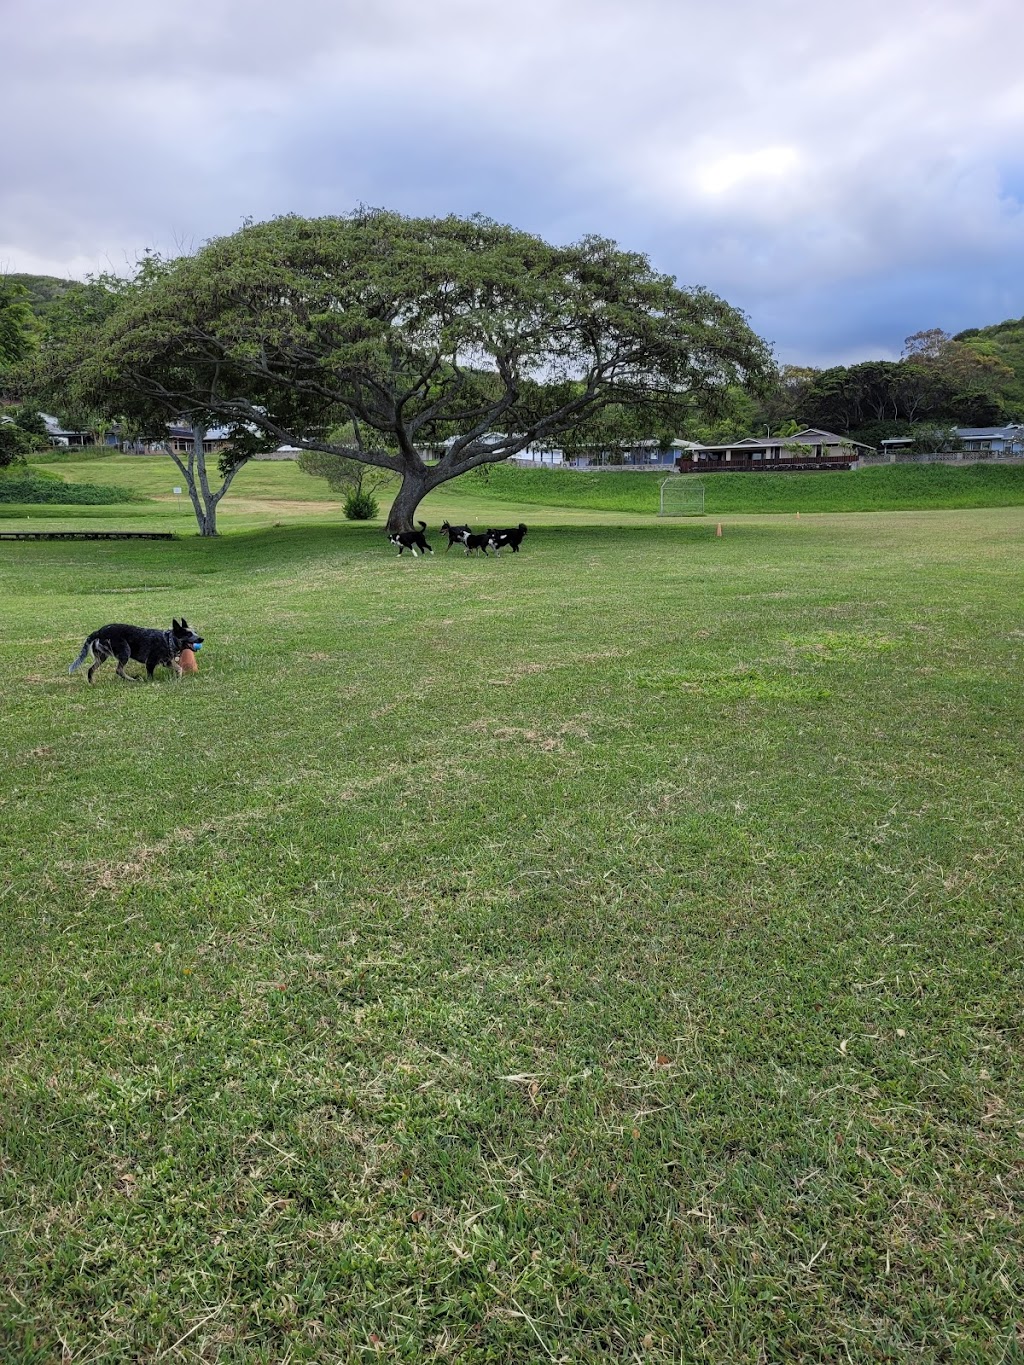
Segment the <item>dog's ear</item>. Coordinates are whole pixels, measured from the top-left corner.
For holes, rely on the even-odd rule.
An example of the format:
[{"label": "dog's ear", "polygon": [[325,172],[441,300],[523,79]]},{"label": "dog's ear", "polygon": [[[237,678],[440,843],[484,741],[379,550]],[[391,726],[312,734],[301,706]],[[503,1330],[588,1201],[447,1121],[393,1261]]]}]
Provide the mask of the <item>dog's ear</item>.
[{"label": "dog's ear", "polygon": [[172,620],[172,628],[175,632],[179,631],[181,627],[177,619],[176,618]]},{"label": "dog's ear", "polygon": [[186,620],[183,616],[181,619],[181,627],[183,630],[190,629]]}]

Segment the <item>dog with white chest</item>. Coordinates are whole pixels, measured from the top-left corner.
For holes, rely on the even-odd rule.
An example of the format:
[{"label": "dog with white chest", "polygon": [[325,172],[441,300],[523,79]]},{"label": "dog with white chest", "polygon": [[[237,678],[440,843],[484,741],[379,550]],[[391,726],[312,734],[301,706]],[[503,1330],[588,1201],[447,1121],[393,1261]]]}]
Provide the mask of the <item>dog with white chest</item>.
[{"label": "dog with white chest", "polygon": [[418,521],[419,530],[393,532],[389,533],[389,539],[392,544],[398,546],[398,555],[402,555],[406,549],[410,549],[414,558],[419,553],[429,553],[433,554],[433,550],[426,538],[427,522]]},{"label": "dog with white chest", "polygon": [[527,533],[528,527],[521,522],[517,527],[498,529],[489,528],[487,532],[488,543],[494,550],[496,558],[500,553],[501,548],[510,548],[514,553],[518,553],[523,539]]}]

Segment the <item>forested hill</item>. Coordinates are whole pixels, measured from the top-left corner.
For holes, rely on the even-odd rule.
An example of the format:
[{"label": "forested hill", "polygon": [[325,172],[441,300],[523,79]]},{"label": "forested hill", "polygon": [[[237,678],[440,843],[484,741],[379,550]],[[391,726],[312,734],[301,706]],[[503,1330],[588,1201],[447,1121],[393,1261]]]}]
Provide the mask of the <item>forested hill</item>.
[{"label": "forested hill", "polygon": [[53,306],[77,281],[44,275],[39,275],[24,273],[12,273],[5,276],[6,280],[13,284],[20,285],[26,292],[31,309],[36,318],[44,322]]},{"label": "forested hill", "polygon": [[1024,413],[1024,317],[1017,319],[1010,319],[995,325],[982,328],[968,329],[957,334],[955,340],[962,341],[980,354],[992,357],[1000,361],[1014,372],[1014,377],[1003,380],[1000,387],[1004,405],[1010,410],[1019,414]]}]

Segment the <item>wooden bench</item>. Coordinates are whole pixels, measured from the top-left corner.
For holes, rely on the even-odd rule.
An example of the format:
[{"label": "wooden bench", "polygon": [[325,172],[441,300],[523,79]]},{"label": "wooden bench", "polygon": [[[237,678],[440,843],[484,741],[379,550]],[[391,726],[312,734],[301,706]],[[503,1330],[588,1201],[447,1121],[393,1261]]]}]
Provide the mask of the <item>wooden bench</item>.
[{"label": "wooden bench", "polygon": [[170,540],[175,538],[174,533],[166,532],[114,531],[17,531],[13,532],[3,531],[0,535],[0,540],[125,540],[136,539],[159,540]]}]

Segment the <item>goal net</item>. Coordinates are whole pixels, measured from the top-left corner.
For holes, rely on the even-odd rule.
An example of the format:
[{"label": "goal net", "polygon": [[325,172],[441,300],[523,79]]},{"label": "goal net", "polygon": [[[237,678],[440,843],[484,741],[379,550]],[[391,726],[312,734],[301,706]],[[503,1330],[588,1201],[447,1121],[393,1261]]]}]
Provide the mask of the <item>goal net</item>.
[{"label": "goal net", "polygon": [[678,474],[665,479],[660,486],[660,499],[659,516],[699,516],[704,515],[704,485],[691,476]]}]

